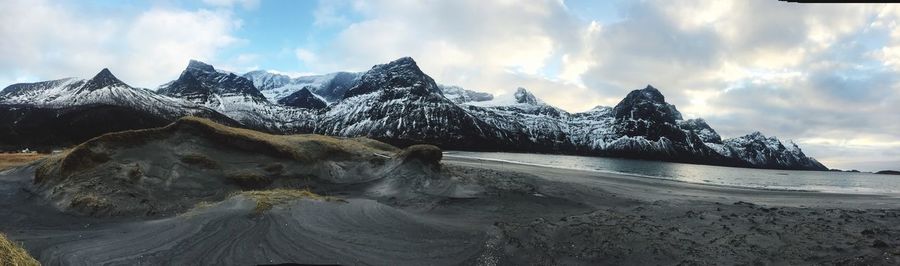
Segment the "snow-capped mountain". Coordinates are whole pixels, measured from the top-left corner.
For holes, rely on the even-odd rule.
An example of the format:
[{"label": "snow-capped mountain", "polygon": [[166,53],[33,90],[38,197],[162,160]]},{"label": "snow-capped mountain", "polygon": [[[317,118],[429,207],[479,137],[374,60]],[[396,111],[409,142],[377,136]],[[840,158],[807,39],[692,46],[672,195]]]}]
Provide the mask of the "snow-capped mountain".
[{"label": "snow-capped mountain", "polygon": [[[266,71],[262,70],[257,70],[246,73],[241,76],[251,81],[258,90],[262,92],[269,91],[283,86],[291,82],[290,76],[285,75]],[[267,99],[271,101],[277,99],[270,98],[266,95]]]},{"label": "snow-capped mountain", "polygon": [[744,136],[728,139],[724,141],[724,145],[720,151],[723,155],[738,159],[750,163],[753,167],[783,169],[795,169],[818,170],[826,169],[824,165],[812,158],[806,156],[794,142],[783,143],[775,137],[767,137],[758,131]]},{"label": "snow-capped mountain", "polygon": [[106,132],[160,126],[185,115],[206,116],[224,123],[277,133],[317,133],[339,136],[367,136],[399,145],[429,143],[453,149],[563,153],[623,157],[762,168],[826,170],[823,165],[803,153],[797,145],[766,137],[759,133],[725,140],[703,119],[685,120],[674,105],[667,103],[661,92],[652,86],[632,91],[614,107],[598,106],[586,112],[570,113],[548,104],[523,87],[499,97],[454,86],[439,85],[419,68],[412,58],[404,57],[360,73],[343,72],[294,78],[264,71],[255,71],[239,76],[193,59],[177,79],[161,86],[156,92],[128,86],[105,69],[90,79],[69,78],[42,82],[12,85],[0,91],[0,147],[55,147],[74,144]]},{"label": "snow-capped mountain", "polygon": [[[468,111],[484,121],[507,131],[522,133],[535,143],[531,150],[544,151],[561,151],[573,153],[714,164],[768,168],[822,169],[819,163],[799,152],[799,148],[769,148],[761,153],[770,154],[765,156],[749,150],[757,147],[735,145],[733,141],[724,143],[716,131],[701,118],[685,120],[675,106],[668,103],[658,89],[648,86],[643,89],[632,91],[614,107],[598,106],[586,112],[570,114],[560,109],[548,105],[527,90],[520,88],[510,96],[497,98],[489,101],[463,103]],[[765,147],[780,147],[773,144]]]},{"label": "snow-capped mountain", "polygon": [[682,116],[673,105],[666,102],[664,96],[655,88],[649,85],[643,89],[632,91],[612,109],[611,115],[615,118],[612,128],[614,139],[604,143],[603,152],[619,156],[647,158],[693,162],[713,160],[718,159],[718,154],[704,144],[702,140],[694,133],[683,130],[678,126],[677,121],[682,120]]},{"label": "snow-capped mountain", "polygon": [[462,88],[463,87],[455,86],[438,84],[445,97],[449,99],[455,103],[460,104],[472,102],[480,102],[493,100],[495,98],[492,94],[483,92],[479,92]]},{"label": "snow-capped mountain", "polygon": [[399,144],[422,143],[431,143],[450,148],[483,149],[493,149],[509,147],[520,141],[519,136],[500,129],[477,118],[443,96],[434,80],[421,71],[412,58],[405,57],[386,64],[377,65],[364,73],[344,95],[344,98],[326,108],[316,129],[316,133],[341,136],[367,136]]},{"label": "snow-capped mountain", "polygon": [[678,120],[678,126],[685,131],[689,131],[693,133],[698,135],[703,142],[709,144],[722,144],[722,140],[720,135],[713,129],[708,125],[704,119],[700,118],[696,118],[694,119],[682,120]]},{"label": "snow-capped mountain", "polygon": [[531,142],[530,150],[545,152],[560,151],[570,151],[574,149],[568,135],[569,131],[569,114],[562,110],[546,104],[524,88],[520,87],[512,94],[486,101],[470,101],[463,104],[469,112],[486,122],[504,130],[526,136]]},{"label": "snow-capped mountain", "polygon": [[246,73],[243,76],[251,81],[265,96],[269,100],[273,102],[277,102],[305,88],[314,94],[318,96],[327,103],[331,103],[343,98],[344,93],[349,89],[362,73],[344,72],[339,72],[322,75],[302,76],[293,79],[285,75],[259,70]]},{"label": "snow-capped mountain", "polygon": [[48,108],[57,108],[87,105],[109,105],[127,107],[157,115],[166,119],[176,119],[182,116],[204,113],[211,113],[208,109],[184,100],[163,96],[146,89],[131,87],[114,76],[109,70],[105,68],[90,79],[69,78],[57,80],[33,83],[14,84],[0,91],[0,104],[6,104],[27,105]]},{"label": "snow-capped mountain", "polygon": [[217,111],[251,128],[273,132],[288,133],[311,132],[317,116],[313,110],[288,107],[272,103],[259,91],[249,79],[227,72],[217,70],[211,65],[195,60],[191,60],[186,68],[177,79],[159,87],[157,93],[177,98],[181,98]]},{"label": "snow-capped mountain", "polygon": [[131,87],[115,77],[108,69],[104,69],[90,79],[69,78],[44,82],[15,84],[7,87],[0,92],[0,149],[6,150],[27,147],[33,149],[45,149],[76,144],[105,133],[126,130],[163,126],[183,116],[190,115],[210,118],[224,124],[238,125],[238,123],[212,110],[187,101],[159,95],[150,90]]},{"label": "snow-capped mountain", "polygon": [[298,91],[278,100],[278,104],[294,107],[300,108],[313,109],[321,109],[327,106],[326,102],[318,96],[314,95],[309,89],[310,88],[306,87]]},{"label": "snow-capped mountain", "polygon": [[619,138],[618,133],[614,131],[615,118],[612,113],[612,107],[602,106],[597,106],[585,112],[577,113],[572,114],[568,122],[570,130],[569,132],[570,140],[575,147],[578,153],[590,153],[602,150],[611,142]]},{"label": "snow-capped mountain", "polygon": [[216,71],[214,67],[208,64],[191,59],[187,67],[176,80],[160,86],[156,91],[160,94],[183,99],[199,104],[207,106],[214,106],[226,105],[232,102],[243,102],[259,104],[263,104],[268,102],[263,94],[259,92],[251,81],[247,79],[231,73]]}]

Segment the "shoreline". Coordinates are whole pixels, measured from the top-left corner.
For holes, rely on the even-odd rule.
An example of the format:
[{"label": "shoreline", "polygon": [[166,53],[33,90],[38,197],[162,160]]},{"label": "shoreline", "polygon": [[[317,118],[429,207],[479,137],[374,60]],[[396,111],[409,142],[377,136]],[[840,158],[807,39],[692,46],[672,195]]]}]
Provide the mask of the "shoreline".
[{"label": "shoreline", "polygon": [[[633,174],[608,171],[564,168],[496,159],[489,159],[450,155],[445,155],[444,163],[457,164],[472,167],[481,167],[526,173],[530,173],[556,181],[580,182],[604,184],[615,194],[615,188],[619,188],[624,192],[640,188],[649,189],[654,188],[658,191],[666,190],[670,192],[677,190],[695,193],[685,193],[681,195],[711,199],[710,195],[718,195],[721,202],[732,196],[738,201],[753,202],[775,206],[853,208],[869,208],[873,207],[894,208],[900,207],[898,198],[887,195],[840,193],[816,191],[769,189],[743,187],[691,182]],[[653,196],[644,194],[644,199],[655,200]],[[837,202],[833,200],[849,200],[852,202]],[[662,192],[660,197],[670,193]],[[699,197],[706,193],[710,193],[705,197]],[[821,199],[829,200],[824,202],[817,201]],[[569,176],[561,179],[560,176]]]},{"label": "shoreline", "polygon": [[[488,158],[484,157],[465,155],[460,155],[460,153],[473,153],[466,151],[445,151],[444,156],[448,158],[455,158],[487,161],[559,169],[565,169],[592,172],[600,174],[606,174],[663,180],[687,183],[724,187],[777,191],[798,192],[812,192],[836,194],[864,195],[881,196],[896,198],[900,199],[900,191],[879,191],[864,187],[816,186],[809,188],[793,188],[789,186],[775,186],[767,187],[717,183],[705,179],[701,181],[687,180],[669,176],[659,176],[655,175],[608,170],[560,166],[520,161],[512,159]],[[676,164],[713,168],[719,168],[752,171],[759,171],[770,172],[775,175],[789,175],[789,173],[814,173],[833,174],[833,171],[793,170],[763,169],[697,164],[644,160],[624,158],[580,156],[574,155],[542,154],[534,154],[538,155],[561,156],[565,157],[569,156],[577,158],[621,160],[653,163]],[[529,153],[501,152],[484,152],[489,153],[524,155],[529,155]],[[869,174],[865,177],[881,177],[877,174],[864,172],[855,174]],[[858,177],[845,177],[851,180]]]},{"label": "shoreline", "polygon": [[433,187],[411,188],[401,195],[382,197],[357,189],[334,195],[347,200],[343,203],[301,199],[278,205],[263,213],[255,213],[253,199],[239,195],[173,216],[102,219],[65,214],[29,192],[34,166],[26,166],[0,174],[0,218],[0,229],[46,265],[151,264],[226,264],[243,265],[285,263],[320,264],[519,265],[524,264],[569,265],[770,264],[780,265],[835,264],[891,265],[900,263],[900,209],[895,198],[831,193],[762,190],[726,187],[572,169],[554,168],[446,156],[439,173],[428,177]]}]

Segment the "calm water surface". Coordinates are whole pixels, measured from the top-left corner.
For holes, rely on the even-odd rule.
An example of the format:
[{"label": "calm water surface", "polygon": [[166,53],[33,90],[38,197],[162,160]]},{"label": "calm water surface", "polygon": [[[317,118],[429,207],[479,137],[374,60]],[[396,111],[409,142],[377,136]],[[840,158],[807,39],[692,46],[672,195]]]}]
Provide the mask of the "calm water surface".
[{"label": "calm water surface", "polygon": [[662,162],[612,158],[518,153],[478,152],[448,151],[444,156],[457,156],[563,168],[630,174],[638,178],[643,177],[667,179],[694,183],[751,188],[783,190],[795,190],[863,194],[876,194],[900,197],[900,176],[892,175],[880,175],[868,173],[827,172],[823,171],[797,171],[754,169]]}]

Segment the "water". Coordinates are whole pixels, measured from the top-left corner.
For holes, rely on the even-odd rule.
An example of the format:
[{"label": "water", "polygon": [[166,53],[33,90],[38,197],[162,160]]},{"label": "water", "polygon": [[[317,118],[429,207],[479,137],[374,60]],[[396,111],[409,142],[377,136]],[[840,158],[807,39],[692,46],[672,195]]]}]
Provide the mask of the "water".
[{"label": "water", "polygon": [[659,178],[693,183],[761,189],[828,192],[858,194],[870,194],[900,197],[900,176],[842,172],[773,170],[741,168],[688,164],[613,158],[517,153],[475,152],[450,151],[445,156],[457,156],[563,168],[627,174],[640,178]]}]

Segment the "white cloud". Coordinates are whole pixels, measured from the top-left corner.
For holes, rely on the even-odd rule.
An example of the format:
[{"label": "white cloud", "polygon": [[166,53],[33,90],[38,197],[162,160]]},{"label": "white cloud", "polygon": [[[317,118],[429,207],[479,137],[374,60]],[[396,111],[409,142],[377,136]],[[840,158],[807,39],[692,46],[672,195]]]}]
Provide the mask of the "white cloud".
[{"label": "white cloud", "polygon": [[295,50],[295,56],[301,61],[308,64],[312,64],[316,62],[316,57],[314,53],[306,49],[302,48],[298,48],[296,49]]},{"label": "white cloud", "polygon": [[[446,1],[436,2],[396,1],[353,1],[324,7],[321,14],[335,14],[337,10],[353,10],[361,18],[353,22],[342,12],[337,23],[316,22],[321,25],[344,27],[333,42],[311,53],[316,55],[316,63],[308,65],[318,72],[352,69],[359,70],[403,56],[413,56],[425,72],[441,82],[499,94],[508,93],[517,86],[527,87],[548,102],[571,111],[580,111],[596,105],[614,105],[629,91],[653,83],[689,117],[704,117],[725,136],[730,137],[758,130],[787,139],[855,139],[880,132],[890,132],[873,143],[900,139],[900,129],[884,121],[900,121],[900,90],[895,77],[900,67],[900,30],[896,22],[900,8],[881,5],[808,5],[763,1],[623,1],[621,19],[607,24],[581,20],[559,1]],[[812,155],[832,156],[836,150],[812,148]],[[878,44],[878,32],[888,32],[888,44]],[[886,160],[900,161],[900,155],[891,155]],[[847,145],[846,149],[859,151],[859,147]]]},{"label": "white cloud", "polygon": [[137,14],[98,15],[82,12],[77,8],[60,3],[37,0],[33,1],[0,1],[0,34],[5,40],[0,43],[0,80],[12,80],[22,76],[34,77],[43,80],[75,76],[89,78],[107,66],[123,80],[133,85],[153,88],[177,76],[191,58],[216,60],[218,51],[241,42],[232,34],[241,24],[229,11],[153,9]]},{"label": "white cloud", "polygon": [[348,9],[351,4],[350,2],[341,0],[319,0],[317,8],[313,11],[314,25],[323,27],[334,26],[344,26],[350,23],[350,19],[345,16],[345,12],[341,11]]},{"label": "white cloud", "polygon": [[202,0],[206,4],[218,7],[227,7],[232,8],[230,7],[240,6],[246,9],[254,9],[258,7],[261,1],[257,0]]},{"label": "white cloud", "polygon": [[227,12],[217,12],[202,10],[196,12],[165,10],[151,10],[140,15],[130,27],[125,35],[130,54],[138,56],[122,58],[129,64],[122,75],[126,77],[130,76],[139,77],[145,79],[173,78],[183,69],[189,59],[209,60],[214,58],[216,51],[240,41],[228,33],[239,26],[239,22],[234,21]]},{"label": "white cloud", "polygon": [[[596,105],[589,100],[598,98],[578,85],[578,67],[565,68],[566,73],[575,73],[563,78],[547,75],[549,65],[561,60],[563,48],[580,47],[585,34],[592,26],[581,23],[567,12],[565,6],[557,1],[481,1],[467,0],[429,2],[407,1],[385,1],[345,3],[341,8],[356,11],[363,19],[346,25],[333,42],[316,52],[317,64],[306,64],[319,73],[346,69],[364,70],[373,64],[387,62],[403,56],[412,56],[424,71],[442,83],[458,85],[499,94],[512,92],[516,87],[524,86],[549,102],[576,109],[586,109]],[[556,92],[562,89],[585,92],[580,96],[573,98]],[[585,64],[572,54],[568,60]],[[324,10],[334,10],[333,4],[326,4]]]}]

